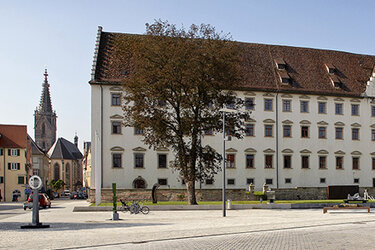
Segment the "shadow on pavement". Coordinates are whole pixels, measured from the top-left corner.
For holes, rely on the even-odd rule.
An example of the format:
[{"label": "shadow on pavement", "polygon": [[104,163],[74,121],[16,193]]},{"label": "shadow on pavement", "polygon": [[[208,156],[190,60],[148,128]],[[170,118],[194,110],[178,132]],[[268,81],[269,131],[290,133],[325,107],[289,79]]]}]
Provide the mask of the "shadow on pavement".
[{"label": "shadow on pavement", "polygon": [[[169,225],[166,223],[127,223],[126,220],[122,220],[118,222],[89,221],[85,223],[57,223],[41,222],[44,224],[50,225],[50,228],[42,229],[36,229],[42,231],[59,231],[80,230],[84,230],[102,228],[100,229],[107,228],[126,228],[144,226],[154,226]],[[20,226],[27,225],[31,222],[23,222],[25,223],[17,222],[5,222],[0,224],[0,230],[22,231],[23,232],[31,229],[21,229]]]}]

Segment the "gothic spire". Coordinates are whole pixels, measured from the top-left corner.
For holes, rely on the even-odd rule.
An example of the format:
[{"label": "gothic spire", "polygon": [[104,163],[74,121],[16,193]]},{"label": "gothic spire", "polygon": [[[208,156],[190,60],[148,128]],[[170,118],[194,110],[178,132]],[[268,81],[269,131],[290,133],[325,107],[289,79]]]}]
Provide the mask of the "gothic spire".
[{"label": "gothic spire", "polygon": [[44,82],[42,86],[43,87],[41,96],[39,108],[39,112],[48,113],[52,113],[52,107],[50,93],[49,89],[48,76],[47,69],[45,69],[44,78]]}]

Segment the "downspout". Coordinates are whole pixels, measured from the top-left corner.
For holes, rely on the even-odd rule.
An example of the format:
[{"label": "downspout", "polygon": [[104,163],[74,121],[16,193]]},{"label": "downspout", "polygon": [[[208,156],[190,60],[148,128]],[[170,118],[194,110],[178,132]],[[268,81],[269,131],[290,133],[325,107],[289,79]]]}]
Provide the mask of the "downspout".
[{"label": "downspout", "polygon": [[278,104],[278,96],[279,92],[277,90],[276,97],[276,186],[278,190],[279,188],[279,122],[278,115],[279,111]]}]

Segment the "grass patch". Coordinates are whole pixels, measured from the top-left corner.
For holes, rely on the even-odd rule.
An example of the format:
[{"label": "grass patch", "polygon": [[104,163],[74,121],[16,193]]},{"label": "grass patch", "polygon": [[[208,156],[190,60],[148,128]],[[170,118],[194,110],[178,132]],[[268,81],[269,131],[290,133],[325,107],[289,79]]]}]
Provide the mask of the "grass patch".
[{"label": "grass patch", "polygon": [[[314,203],[342,203],[345,201],[343,200],[276,200],[275,203],[280,204],[285,204]],[[160,201],[155,204],[151,202],[153,201],[146,201],[141,204],[148,206],[159,205],[188,205],[188,201]],[[200,205],[220,205],[223,203],[220,201],[201,201],[197,203]],[[232,201],[232,204],[260,204],[260,201]],[[102,203],[98,206],[111,206],[114,204],[110,203]],[[117,202],[117,206],[122,206],[121,202]],[[368,203],[375,203],[375,201],[368,201]],[[96,206],[94,202],[89,206]],[[268,203],[268,201],[263,201],[263,203]]]}]

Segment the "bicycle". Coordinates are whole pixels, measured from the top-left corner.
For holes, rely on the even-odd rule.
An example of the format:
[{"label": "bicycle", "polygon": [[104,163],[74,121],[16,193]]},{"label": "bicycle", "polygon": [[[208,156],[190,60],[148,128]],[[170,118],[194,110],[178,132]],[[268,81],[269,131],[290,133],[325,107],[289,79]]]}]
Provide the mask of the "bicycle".
[{"label": "bicycle", "polygon": [[136,201],[133,201],[131,205],[129,205],[124,201],[120,199],[120,201],[122,204],[121,211],[125,212],[129,211],[132,214],[138,214],[140,212],[144,214],[148,214],[149,212],[149,208],[147,206],[143,206]]}]

